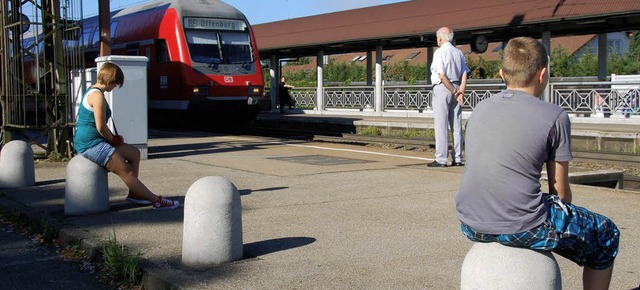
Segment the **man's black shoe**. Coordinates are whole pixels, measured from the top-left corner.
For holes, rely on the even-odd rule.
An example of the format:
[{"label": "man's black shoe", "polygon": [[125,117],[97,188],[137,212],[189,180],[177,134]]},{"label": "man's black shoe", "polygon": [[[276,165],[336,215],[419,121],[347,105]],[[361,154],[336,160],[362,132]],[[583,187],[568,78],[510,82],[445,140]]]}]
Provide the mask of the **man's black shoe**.
[{"label": "man's black shoe", "polygon": [[443,164],[436,162],[438,161],[434,161],[432,162],[427,164],[427,167],[446,167],[448,166],[447,164]]},{"label": "man's black shoe", "polygon": [[466,165],[462,162],[454,162],[456,161],[452,162],[451,166],[463,166]]}]

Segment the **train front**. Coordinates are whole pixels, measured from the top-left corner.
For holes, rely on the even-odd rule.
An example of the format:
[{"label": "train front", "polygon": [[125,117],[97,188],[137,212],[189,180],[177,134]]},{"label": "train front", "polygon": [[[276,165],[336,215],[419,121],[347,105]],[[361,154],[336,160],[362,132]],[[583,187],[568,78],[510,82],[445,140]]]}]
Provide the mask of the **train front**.
[{"label": "train front", "polygon": [[239,19],[206,18],[200,17],[183,17],[183,25],[185,38],[192,64],[192,76],[185,81],[190,85],[192,96],[189,110],[197,112],[231,112],[235,114],[246,111],[250,113],[258,111],[258,104],[263,95],[264,82],[257,49],[254,43],[250,28],[244,20]]}]

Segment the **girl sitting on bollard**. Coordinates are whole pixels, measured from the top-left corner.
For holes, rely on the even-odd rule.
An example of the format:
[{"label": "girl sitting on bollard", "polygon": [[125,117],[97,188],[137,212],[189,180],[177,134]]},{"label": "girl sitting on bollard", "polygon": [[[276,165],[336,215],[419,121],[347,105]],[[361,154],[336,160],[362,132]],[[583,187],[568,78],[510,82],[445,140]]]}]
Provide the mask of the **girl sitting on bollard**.
[{"label": "girl sitting on bollard", "polygon": [[76,151],[84,157],[94,162],[119,176],[125,183],[130,190],[126,200],[141,205],[152,205],[155,210],[175,209],[180,206],[180,202],[167,199],[151,192],[138,178],[140,163],[140,151],[132,145],[125,143],[122,136],[112,133],[107,125],[107,121],[111,116],[111,111],[103,93],[110,92],[117,86],[122,87],[124,80],[124,74],[120,67],[112,63],[106,63],[101,66],[98,74],[96,83],[89,88],[82,98],[78,111],[78,116],[76,126],[76,133],[74,137],[74,144]]}]

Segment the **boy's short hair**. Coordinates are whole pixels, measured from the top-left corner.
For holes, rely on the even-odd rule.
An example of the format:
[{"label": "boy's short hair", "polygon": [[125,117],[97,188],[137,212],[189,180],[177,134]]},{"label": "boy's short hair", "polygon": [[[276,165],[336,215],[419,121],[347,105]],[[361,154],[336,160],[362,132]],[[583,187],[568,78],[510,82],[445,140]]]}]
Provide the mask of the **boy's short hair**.
[{"label": "boy's short hair", "polygon": [[547,67],[548,63],[548,58],[546,48],[538,41],[529,37],[518,37],[510,40],[505,47],[501,65],[503,73],[504,81],[507,86],[520,87],[525,87],[531,84],[534,79],[536,72],[541,69]]},{"label": "boy's short hair", "polygon": [[98,82],[106,85],[115,84],[122,88],[124,81],[124,74],[120,67],[116,64],[107,62],[107,63],[102,64],[98,74]]}]

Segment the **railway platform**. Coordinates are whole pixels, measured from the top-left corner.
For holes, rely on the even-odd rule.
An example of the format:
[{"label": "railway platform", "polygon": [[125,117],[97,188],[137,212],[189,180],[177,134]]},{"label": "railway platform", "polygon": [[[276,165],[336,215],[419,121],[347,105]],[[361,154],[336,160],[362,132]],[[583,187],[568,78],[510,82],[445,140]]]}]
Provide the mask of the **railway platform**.
[{"label": "railway platform", "polygon": [[[462,175],[462,167],[427,168],[426,164],[432,160],[432,153],[299,140],[287,140],[263,137],[159,131],[150,131],[149,158],[141,163],[140,179],[154,192],[183,201],[188,189],[195,181],[207,176],[222,176],[235,184],[241,194],[244,259],[205,270],[190,270],[181,265],[184,207],[175,210],[158,211],[128,203],[125,199],[127,188],[115,175],[109,174],[110,208],[108,212],[84,216],[64,216],[65,162],[36,162],[36,186],[1,191],[0,206],[23,213],[37,221],[44,221],[57,230],[63,244],[76,239],[90,253],[98,253],[101,242],[113,235],[133,253],[141,252],[142,279],[145,289],[453,289],[459,288],[461,264],[472,243],[462,236],[455,213],[454,196]],[[611,217],[621,230],[620,253],[616,261],[611,289],[637,289],[640,280],[640,229],[636,220],[640,194],[629,191],[573,184],[574,203]],[[558,256],[564,289],[581,289],[581,268]],[[75,279],[75,272],[61,273],[56,279]],[[28,271],[41,271],[35,263]]]},{"label": "railway platform", "polygon": [[[319,114],[314,111],[294,109],[289,111],[285,114],[266,112],[261,112],[256,118],[254,125],[257,128],[279,130],[290,130],[302,132],[314,132],[318,134],[337,135],[345,133],[359,133],[371,127],[377,127],[382,134],[401,135],[409,131],[433,129],[433,113],[391,113],[381,116],[374,116],[345,110],[327,111]],[[633,116],[629,118],[617,117],[605,118],[570,116],[572,124],[572,144],[575,149],[607,151],[616,152],[640,152],[640,116]],[[463,115],[463,123],[470,115],[466,111]]]}]

